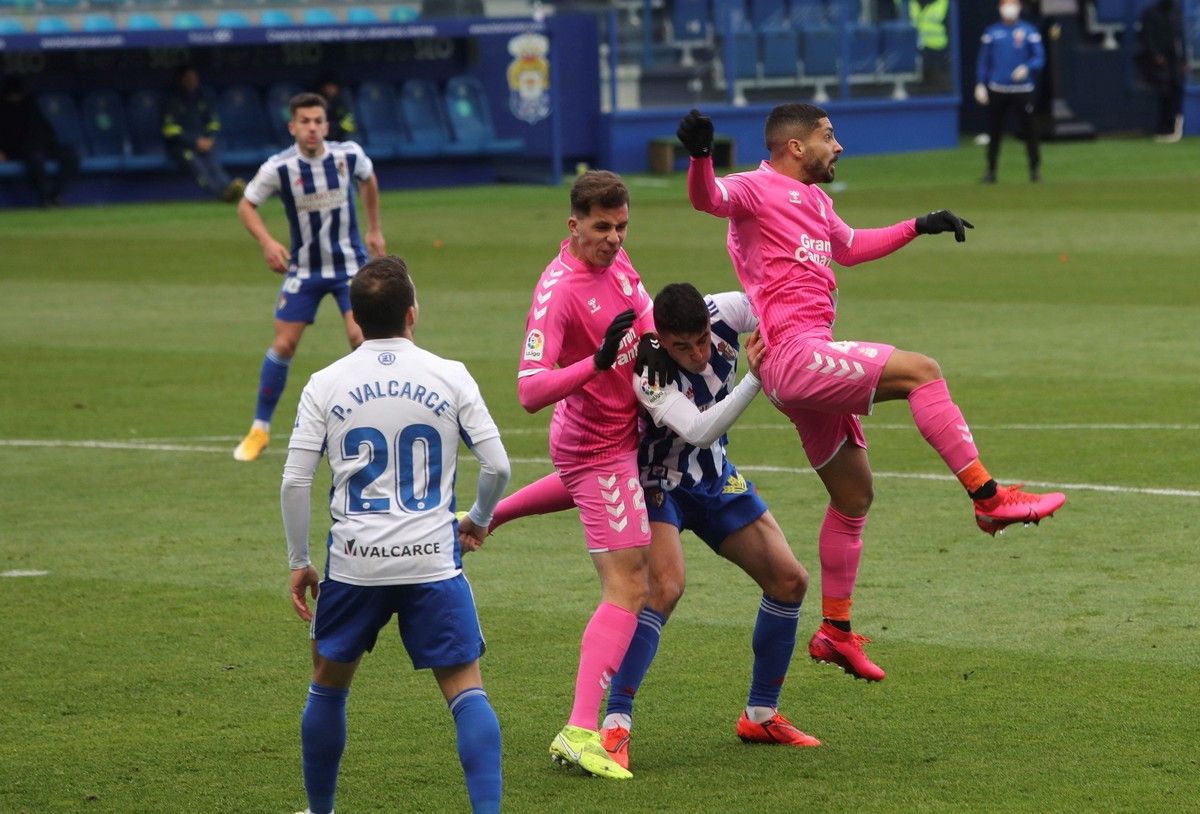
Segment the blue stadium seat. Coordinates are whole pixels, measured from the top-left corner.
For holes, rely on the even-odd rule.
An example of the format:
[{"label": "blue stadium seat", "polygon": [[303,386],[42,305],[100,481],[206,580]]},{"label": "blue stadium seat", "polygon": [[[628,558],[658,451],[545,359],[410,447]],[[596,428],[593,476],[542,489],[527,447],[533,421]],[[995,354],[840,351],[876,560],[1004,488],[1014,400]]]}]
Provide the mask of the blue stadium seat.
[{"label": "blue stadium seat", "polygon": [[753,79],[758,77],[758,36],[751,30],[744,30],[733,33],[734,61],[734,79]]},{"label": "blue stadium seat", "polygon": [[791,26],[798,31],[810,27],[823,26],[829,21],[828,5],[823,0],[792,0],[790,15]]},{"label": "blue stadium seat", "polygon": [[71,29],[66,20],[60,17],[43,15],[38,18],[35,28],[37,33],[46,34],[57,34],[69,32]]},{"label": "blue stadium seat", "polygon": [[805,77],[837,75],[840,43],[836,29],[828,26],[814,26],[803,29],[800,34],[801,56]]},{"label": "blue stadium seat", "polygon": [[303,24],[312,26],[335,25],[340,23],[336,15],[330,10],[326,8],[310,8],[303,11]]},{"label": "blue stadium seat", "polygon": [[797,37],[793,31],[785,29],[763,32],[761,40],[761,46],[763,66],[763,77],[768,78],[777,78],[796,77],[799,70],[799,54]]},{"label": "blue stadium seat", "polygon": [[360,25],[370,25],[382,22],[381,18],[373,9],[365,7],[354,7],[347,10],[347,24]]},{"label": "blue stadium seat", "polygon": [[359,87],[357,95],[358,122],[361,126],[368,153],[373,157],[389,157],[395,155],[399,144],[405,140],[404,128],[399,115],[399,104],[395,88],[390,83],[375,81],[366,81]]},{"label": "blue stadium seat", "polygon": [[134,92],[128,99],[126,111],[127,124],[133,155],[126,157],[126,167],[133,169],[149,169],[169,166],[162,133],[162,98],[158,90],[144,89]]},{"label": "blue stadium seat", "polygon": [[0,17],[0,35],[9,35],[25,33],[25,29],[18,20],[10,17]]},{"label": "blue stadium seat", "polygon": [[86,149],[86,161],[94,169],[112,171],[124,168],[124,158],[130,151],[129,140],[124,105],[119,94],[113,90],[98,90],[88,94],[82,99],[81,110],[82,127]]},{"label": "blue stadium seat", "polygon": [[215,20],[216,26],[223,28],[244,28],[251,27],[251,23],[247,15],[240,11],[224,10],[217,13]]},{"label": "blue stadium seat", "polygon": [[172,27],[176,29],[195,29],[208,27],[207,23],[197,14],[193,12],[179,12],[174,15],[172,22]]},{"label": "blue stadium seat", "polygon": [[88,13],[83,19],[81,29],[86,32],[100,32],[113,31],[117,30],[116,22],[109,14],[93,13]]},{"label": "blue stadium seat", "polygon": [[40,109],[50,124],[60,142],[83,152],[83,140],[78,110],[73,99],[68,93],[52,92],[39,95],[36,100]]},{"label": "blue stadium seat", "polygon": [[162,27],[160,22],[156,16],[152,14],[139,12],[130,14],[126,21],[125,28],[129,30],[156,30]]},{"label": "blue stadium seat", "polygon": [[451,143],[450,133],[441,106],[440,96],[436,87],[430,80],[410,79],[402,84],[399,100],[399,115],[405,127],[405,137],[396,150],[401,157],[426,157],[444,154],[465,154],[469,149]]},{"label": "blue stadium seat", "polygon": [[444,96],[448,122],[455,142],[462,147],[472,147],[474,152],[481,152],[493,155],[509,154],[521,151],[524,146],[523,140],[518,138],[502,139],[497,136],[488,104],[486,91],[478,79],[468,76],[459,76],[448,80]]},{"label": "blue stadium seat", "polygon": [[749,20],[745,5],[744,0],[713,0],[713,17],[714,31],[723,37],[733,31],[746,30],[749,26]]},{"label": "blue stadium seat", "polygon": [[912,74],[917,72],[917,33],[914,27],[902,21],[891,21],[880,24],[881,41],[880,50],[881,68],[884,73],[899,73]]},{"label": "blue stadium seat", "polygon": [[708,0],[675,0],[672,5],[671,16],[673,39],[677,42],[687,41],[706,40],[708,36],[708,21],[709,15]]},{"label": "blue stadium seat", "polygon": [[292,16],[288,12],[281,9],[267,9],[262,12],[260,18],[260,25],[264,27],[283,27],[295,25]]},{"label": "blue stadium seat", "polygon": [[389,14],[389,21],[399,23],[408,23],[419,19],[420,15],[418,9],[412,7],[400,5],[393,6]]},{"label": "blue stadium seat", "polygon": [[41,4],[43,8],[64,11],[69,11],[81,6],[81,0],[41,0]]},{"label": "blue stadium seat", "polygon": [[875,26],[863,24],[852,25],[849,32],[850,40],[849,74],[856,76],[874,76],[878,71],[878,63],[880,43],[880,32]]},{"label": "blue stadium seat", "polygon": [[89,9],[97,9],[116,10],[120,7],[126,5],[126,0],[89,0],[88,5]]},{"label": "blue stadium seat", "polygon": [[256,89],[248,86],[235,86],[227,89],[217,98],[216,111],[221,123],[220,140],[220,153],[223,161],[235,164],[257,164],[279,149],[274,142],[264,111],[263,102]]},{"label": "blue stadium seat", "polygon": [[784,0],[750,0],[750,21],[753,28],[759,32],[783,28],[788,23],[789,11]]},{"label": "blue stadium seat", "polygon": [[279,82],[268,86],[265,97],[265,111],[270,129],[275,143],[282,146],[292,143],[294,139],[288,130],[288,124],[291,118],[289,103],[291,98],[300,93],[302,89],[297,84],[286,82]]}]

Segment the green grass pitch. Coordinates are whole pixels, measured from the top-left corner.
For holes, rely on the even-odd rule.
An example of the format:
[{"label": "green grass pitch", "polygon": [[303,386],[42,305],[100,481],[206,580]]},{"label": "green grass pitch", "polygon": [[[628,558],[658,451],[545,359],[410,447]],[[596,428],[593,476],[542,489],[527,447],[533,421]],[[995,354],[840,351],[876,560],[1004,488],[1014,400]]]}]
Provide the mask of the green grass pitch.
[{"label": "green grass pitch", "polygon": [[[1054,520],[993,539],[975,529],[967,500],[913,427],[905,404],[885,403],[866,422],[877,480],[854,616],[888,678],[871,686],[809,661],[804,646],[820,614],[816,534],[826,500],[783,419],[761,398],[732,432],[731,458],[755,481],[814,577],[781,710],[825,744],[815,751],[744,746],[732,731],[749,683],[750,636],[759,596],[751,580],[688,537],[689,585],[638,700],[631,783],[603,782],[553,770],[546,747],[568,716],[579,636],[599,592],[574,516],[532,518],[505,528],[466,561],[489,645],[483,675],[502,724],[508,812],[955,811],[1194,811],[1200,800],[1200,631],[1200,207],[1200,139],[1166,147],[1133,140],[1046,146],[1043,185],[1025,183],[1020,145],[1007,145],[997,187],[976,185],[984,161],[978,147],[891,157],[845,158],[839,166],[838,212],[855,227],[882,225],[946,206],[976,223],[966,244],[929,236],[884,260],[842,271],[838,337],[881,340],[937,358],[994,474],[1068,492],[1070,502]],[[277,283],[228,205],[168,204],[0,214],[0,655],[0,812],[289,812],[304,808],[298,739],[309,670],[306,628],[291,612],[277,491],[289,424],[306,377],[346,351],[339,318],[328,301],[297,354],[268,455],[253,465],[234,463],[230,451],[249,424]],[[515,372],[532,285],[565,234],[567,189],[498,187],[385,193],[382,212],[389,249],[409,259],[422,307],[417,342],[472,369],[515,459],[513,489],[547,471],[546,414],[526,415],[515,401]],[[429,674],[413,672],[395,635],[386,633],[355,679],[338,811],[466,811],[467,803],[448,713]],[[633,179],[629,252],[650,289],[688,279],[707,292],[737,287],[724,250],[724,222],[691,211],[681,176]],[[318,551],[328,520],[318,479],[312,535]],[[459,473],[460,500],[470,500],[476,469],[468,454]],[[263,207],[277,235],[285,234],[280,207]]]}]

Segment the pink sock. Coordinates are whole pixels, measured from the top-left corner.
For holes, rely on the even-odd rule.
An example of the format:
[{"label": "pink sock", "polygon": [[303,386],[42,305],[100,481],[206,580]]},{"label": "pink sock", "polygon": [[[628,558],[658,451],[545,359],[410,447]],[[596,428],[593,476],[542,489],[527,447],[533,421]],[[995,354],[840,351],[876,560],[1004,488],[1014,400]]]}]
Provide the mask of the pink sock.
[{"label": "pink sock", "polygon": [[582,638],[580,659],[576,683],[574,704],[569,721],[570,725],[596,730],[600,705],[612,677],[618,669],[637,627],[637,615],[614,604],[601,601],[586,628]]},{"label": "pink sock", "polygon": [[831,504],[827,511],[819,533],[819,555],[821,566],[821,589],[823,598],[836,599],[849,599],[853,593],[858,572],[863,544],[861,536],[866,523],[866,517],[849,517],[839,512]]},{"label": "pink sock", "polygon": [[979,457],[971,432],[960,410],[951,398],[944,379],[939,379],[916,388],[909,394],[908,399],[916,425],[924,438],[940,455],[954,474],[958,473]]},{"label": "pink sock", "polygon": [[504,498],[497,504],[489,530],[493,531],[504,523],[526,516],[551,513],[573,508],[575,504],[569,492],[563,484],[557,473],[552,473]]}]

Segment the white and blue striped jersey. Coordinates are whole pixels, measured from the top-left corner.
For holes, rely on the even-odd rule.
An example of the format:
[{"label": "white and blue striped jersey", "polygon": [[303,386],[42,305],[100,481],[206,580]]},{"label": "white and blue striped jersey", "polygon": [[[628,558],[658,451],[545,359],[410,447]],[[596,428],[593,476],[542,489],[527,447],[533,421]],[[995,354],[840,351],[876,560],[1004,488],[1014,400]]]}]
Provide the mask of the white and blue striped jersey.
[{"label": "white and blue striped jersey", "polygon": [[366,181],[373,175],[373,163],[356,142],[326,142],[322,156],[314,159],[307,159],[295,145],[273,156],[264,162],[245,190],[244,197],[258,207],[274,194],[280,194],[288,221],[291,238],[289,273],[302,280],[311,278],[342,279],[352,277],[367,260],[368,255],[359,233],[355,203],[355,181]]},{"label": "white and blue striped jersey", "polygon": [[[761,388],[757,379],[749,374],[745,379],[738,398],[725,401],[734,389],[740,334],[753,331],[759,322],[743,292],[728,292],[704,297],[709,310],[712,335],[710,360],[704,371],[698,375],[680,369],[675,381],[660,389],[651,387],[643,373],[635,388],[645,412],[639,450],[639,464],[643,486],[670,490],[680,487],[705,494],[719,494],[726,484],[723,475],[727,442],[725,430]],[[667,424],[671,412],[682,399],[694,405],[690,412],[707,413],[720,403],[729,414],[715,426],[721,432],[706,445],[691,442]]]}]

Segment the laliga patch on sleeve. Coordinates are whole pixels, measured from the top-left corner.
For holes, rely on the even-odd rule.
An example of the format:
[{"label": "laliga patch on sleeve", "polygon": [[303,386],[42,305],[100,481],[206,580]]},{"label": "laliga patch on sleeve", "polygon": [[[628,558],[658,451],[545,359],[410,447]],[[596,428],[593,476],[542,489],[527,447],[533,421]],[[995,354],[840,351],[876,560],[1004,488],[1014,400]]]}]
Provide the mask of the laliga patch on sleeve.
[{"label": "laliga patch on sleeve", "polygon": [[529,332],[526,339],[523,360],[528,361],[542,361],[545,341],[542,331],[538,329],[534,329]]},{"label": "laliga patch on sleeve", "polygon": [[656,403],[664,396],[664,390],[660,387],[656,385],[652,385],[644,375],[639,382],[640,388],[644,396],[646,401],[652,404]]}]

